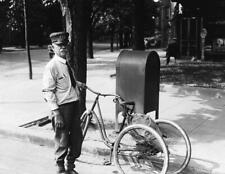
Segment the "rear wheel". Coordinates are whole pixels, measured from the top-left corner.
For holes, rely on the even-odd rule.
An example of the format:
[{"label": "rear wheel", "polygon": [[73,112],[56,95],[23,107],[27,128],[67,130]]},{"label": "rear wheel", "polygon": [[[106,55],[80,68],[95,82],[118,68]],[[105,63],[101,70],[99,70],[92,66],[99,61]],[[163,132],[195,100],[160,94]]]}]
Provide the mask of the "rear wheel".
[{"label": "rear wheel", "polygon": [[165,174],[167,171],[169,158],[167,149],[164,141],[158,133],[152,128],[145,125],[139,124],[135,124],[127,127],[119,134],[115,142],[114,147],[114,161],[120,172],[124,174],[139,174],[140,172],[148,174],[152,173],[155,174]]},{"label": "rear wheel", "polygon": [[169,154],[169,165],[168,169],[169,173],[177,174],[184,170],[187,166],[190,160],[191,156],[191,144],[189,138],[187,134],[180,126],[175,123],[171,121],[165,120],[155,120],[155,121],[159,128],[162,134],[162,136],[167,146]]}]

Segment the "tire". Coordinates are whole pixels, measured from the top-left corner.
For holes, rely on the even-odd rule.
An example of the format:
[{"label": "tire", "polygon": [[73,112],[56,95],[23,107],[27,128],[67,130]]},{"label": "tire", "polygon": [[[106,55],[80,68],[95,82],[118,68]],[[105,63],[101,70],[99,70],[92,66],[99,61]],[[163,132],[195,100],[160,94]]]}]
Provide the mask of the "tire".
[{"label": "tire", "polygon": [[168,155],[168,151],[164,141],[158,133],[152,128],[145,125],[139,124],[135,124],[127,127],[121,131],[117,138],[115,142],[113,151],[114,161],[120,173],[125,174],[135,174],[144,173],[165,174],[167,171],[169,159]]},{"label": "tire", "polygon": [[167,146],[169,154],[169,166],[168,170],[170,174],[171,173],[176,174],[181,172],[186,168],[189,163],[191,156],[191,144],[188,136],[186,132],[177,124],[171,121],[165,120],[155,120],[156,124],[158,125],[160,130],[162,134],[162,136]]},{"label": "tire", "polygon": [[88,128],[89,123],[90,121],[90,117],[86,111],[82,114],[82,115],[80,119],[81,123],[81,127],[82,131],[83,139],[85,138]]}]

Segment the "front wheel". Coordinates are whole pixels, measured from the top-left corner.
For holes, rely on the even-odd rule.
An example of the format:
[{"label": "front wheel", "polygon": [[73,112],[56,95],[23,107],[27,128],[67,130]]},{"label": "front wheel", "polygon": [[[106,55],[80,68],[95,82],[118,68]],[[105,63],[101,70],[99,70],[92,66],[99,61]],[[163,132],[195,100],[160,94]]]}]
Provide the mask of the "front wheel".
[{"label": "front wheel", "polygon": [[139,174],[140,172],[148,174],[152,173],[157,174],[165,174],[167,171],[169,159],[168,155],[168,151],[164,141],[160,135],[152,128],[145,125],[139,124],[135,124],[129,126],[122,130],[122,131],[118,136],[115,142],[113,151],[114,155],[114,160],[115,164],[118,168],[119,171],[123,174]]},{"label": "front wheel", "polygon": [[168,169],[169,173],[177,174],[183,171],[187,166],[190,160],[191,156],[191,144],[188,136],[186,132],[177,124],[171,121],[166,120],[162,120],[158,119],[160,120],[155,120],[155,121],[159,128],[162,134],[162,136],[168,148],[169,154],[169,167]]}]

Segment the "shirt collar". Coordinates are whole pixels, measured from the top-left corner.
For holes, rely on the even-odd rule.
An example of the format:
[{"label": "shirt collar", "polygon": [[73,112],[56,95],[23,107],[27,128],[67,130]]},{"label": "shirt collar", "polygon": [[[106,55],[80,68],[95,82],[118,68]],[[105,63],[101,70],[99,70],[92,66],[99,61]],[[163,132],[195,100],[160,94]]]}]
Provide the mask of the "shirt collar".
[{"label": "shirt collar", "polygon": [[62,58],[55,54],[54,57],[54,58],[62,63],[66,64],[66,59]]}]

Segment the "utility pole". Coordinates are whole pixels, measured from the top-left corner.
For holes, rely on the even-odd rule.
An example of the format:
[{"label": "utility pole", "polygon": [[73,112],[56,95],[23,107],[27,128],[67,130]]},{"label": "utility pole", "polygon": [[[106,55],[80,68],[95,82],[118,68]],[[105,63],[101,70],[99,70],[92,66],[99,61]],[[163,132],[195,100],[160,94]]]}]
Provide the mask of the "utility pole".
[{"label": "utility pole", "polygon": [[29,66],[29,78],[32,79],[32,67],[30,54],[30,50],[28,38],[28,27],[27,22],[28,24],[27,19],[27,9],[26,0],[23,0],[24,14],[24,19],[25,35],[25,40],[27,53]]}]

